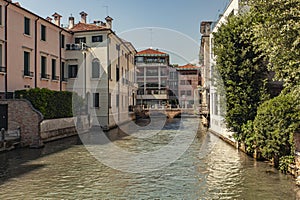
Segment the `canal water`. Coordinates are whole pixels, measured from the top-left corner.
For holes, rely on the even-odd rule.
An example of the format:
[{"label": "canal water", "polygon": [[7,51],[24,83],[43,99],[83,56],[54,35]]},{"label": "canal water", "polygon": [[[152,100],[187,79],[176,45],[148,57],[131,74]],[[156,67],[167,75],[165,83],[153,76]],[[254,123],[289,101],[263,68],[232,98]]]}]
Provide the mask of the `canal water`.
[{"label": "canal water", "polygon": [[[0,199],[133,199],[256,199],[297,199],[298,190],[292,177],[288,175],[281,174],[266,163],[256,161],[228,145],[213,135],[199,129],[193,142],[180,158],[166,166],[155,171],[132,173],[121,171],[103,164],[88,151],[87,145],[83,145],[79,137],[73,137],[49,143],[42,149],[20,149],[0,154]],[[134,134],[128,135],[117,129],[106,134],[115,145],[134,152],[148,150],[152,148],[157,149],[159,145],[166,145],[172,137],[173,131],[184,120],[193,124],[198,123],[195,119],[175,119],[167,122],[163,130],[146,139],[140,138],[138,143]]]}]

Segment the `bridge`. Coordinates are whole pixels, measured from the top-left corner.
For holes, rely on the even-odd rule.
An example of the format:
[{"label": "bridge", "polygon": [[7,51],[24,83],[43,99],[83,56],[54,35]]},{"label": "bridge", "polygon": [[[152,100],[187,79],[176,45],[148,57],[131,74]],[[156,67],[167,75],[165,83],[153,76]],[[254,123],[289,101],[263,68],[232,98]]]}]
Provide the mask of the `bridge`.
[{"label": "bridge", "polygon": [[140,111],[145,117],[149,117],[151,115],[157,115],[162,114],[166,116],[167,118],[172,119],[183,114],[196,116],[198,115],[195,115],[195,110],[192,108],[186,108],[188,109],[180,108],[146,108]]}]

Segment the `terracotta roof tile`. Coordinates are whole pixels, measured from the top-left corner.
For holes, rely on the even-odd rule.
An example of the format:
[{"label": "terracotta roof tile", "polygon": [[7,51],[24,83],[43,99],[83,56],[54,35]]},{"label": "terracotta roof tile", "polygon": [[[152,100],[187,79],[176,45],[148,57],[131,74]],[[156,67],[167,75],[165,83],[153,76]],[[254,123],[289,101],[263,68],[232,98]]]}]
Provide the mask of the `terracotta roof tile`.
[{"label": "terracotta roof tile", "polygon": [[152,55],[150,54],[157,55],[161,54],[162,55],[166,54],[168,53],[160,52],[160,51],[149,48],[150,49],[143,50],[137,53],[137,55],[147,55],[145,54],[150,55],[148,54]]},{"label": "terracotta roof tile", "polygon": [[194,70],[199,70],[202,68],[191,64],[187,64],[183,66],[179,66],[175,68],[178,70],[191,70],[196,69]]},{"label": "terracotta roof tile", "polygon": [[88,24],[79,22],[79,23],[75,25],[72,29],[69,30],[74,32],[85,31],[91,31],[96,30],[94,31],[101,30],[105,30],[108,28],[104,26],[99,26],[95,24]]}]

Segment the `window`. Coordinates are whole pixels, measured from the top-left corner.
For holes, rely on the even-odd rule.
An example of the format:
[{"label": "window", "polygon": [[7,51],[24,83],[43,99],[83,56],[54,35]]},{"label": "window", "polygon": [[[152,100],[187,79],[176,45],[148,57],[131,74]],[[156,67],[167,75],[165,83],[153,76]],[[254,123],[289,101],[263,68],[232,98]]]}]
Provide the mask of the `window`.
[{"label": "window", "polygon": [[119,94],[117,94],[116,97],[116,107],[119,107]]},{"label": "window", "polygon": [[46,67],[47,58],[45,56],[41,56],[41,78],[46,78],[44,79],[48,78],[46,73],[46,69],[47,65]]},{"label": "window", "polygon": [[0,5],[0,25],[2,25],[2,5]]},{"label": "window", "polygon": [[52,80],[58,80],[58,77],[56,75],[56,59],[52,59]]},{"label": "window", "polygon": [[61,65],[61,81],[65,81],[66,80],[65,75],[65,62],[62,62]]},{"label": "window", "polygon": [[30,19],[26,17],[24,19],[24,34],[29,35],[30,35]]},{"label": "window", "polygon": [[92,42],[103,42],[103,36],[101,35],[97,35],[99,36],[92,36]]},{"label": "window", "polygon": [[65,36],[63,35],[61,35],[61,48],[64,48],[65,46]]},{"label": "window", "polygon": [[116,65],[116,81],[119,81],[120,71],[119,67],[120,66]]},{"label": "window", "polygon": [[75,43],[78,44],[82,43],[86,43],[86,38],[84,37],[79,37],[75,38]]},{"label": "window", "polygon": [[99,93],[93,93],[93,107],[98,108],[99,108],[100,104],[99,103],[100,98],[99,97]]},{"label": "window", "polygon": [[24,52],[24,76],[30,76],[30,53],[25,51]]},{"label": "window", "polygon": [[1,59],[3,59],[2,56],[2,44],[0,44],[0,67],[1,69],[3,60]]},{"label": "window", "polygon": [[180,85],[185,85],[185,80],[180,80]]},{"label": "window", "polygon": [[185,95],[185,91],[180,91],[180,96],[181,96]]},{"label": "window", "polygon": [[108,107],[111,108],[111,93],[109,93],[109,95],[108,99],[109,97],[108,102]]},{"label": "window", "polygon": [[191,96],[191,91],[189,90],[185,92],[187,93],[186,94],[187,96]]},{"label": "window", "polygon": [[92,62],[92,78],[99,78],[100,74],[100,63],[98,59],[94,59]]},{"label": "window", "polygon": [[42,41],[46,41],[46,26],[42,25],[41,26],[41,39]]},{"label": "window", "polygon": [[78,69],[78,65],[69,65],[69,70],[68,68],[69,72],[69,78],[76,78],[77,76]]}]

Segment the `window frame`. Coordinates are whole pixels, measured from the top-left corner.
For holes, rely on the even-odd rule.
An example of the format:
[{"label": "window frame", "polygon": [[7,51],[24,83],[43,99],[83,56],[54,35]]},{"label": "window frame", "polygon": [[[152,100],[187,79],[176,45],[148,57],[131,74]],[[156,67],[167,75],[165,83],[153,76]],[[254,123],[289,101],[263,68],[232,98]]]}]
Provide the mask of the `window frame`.
[{"label": "window frame", "polygon": [[25,16],[24,17],[24,34],[26,35],[30,35],[30,25],[31,19]]}]

